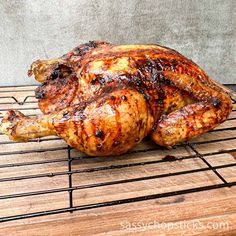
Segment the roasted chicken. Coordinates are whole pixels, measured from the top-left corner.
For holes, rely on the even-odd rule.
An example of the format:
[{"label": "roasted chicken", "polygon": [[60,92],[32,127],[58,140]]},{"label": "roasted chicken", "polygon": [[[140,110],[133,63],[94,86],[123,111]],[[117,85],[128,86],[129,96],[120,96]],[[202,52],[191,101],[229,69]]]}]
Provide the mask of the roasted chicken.
[{"label": "roasted chicken", "polygon": [[40,109],[45,114],[34,117],[28,117],[17,111],[9,110],[2,120],[1,130],[12,139],[18,141],[26,141],[30,139],[51,135],[59,135],[71,146],[89,155],[97,156],[114,155],[125,153],[139,143],[146,136],[150,136],[153,141],[159,145],[169,147],[188,140],[212,129],[227,119],[232,107],[230,98],[215,82],[210,79],[206,73],[193,62],[174,50],[158,45],[115,45],[100,41],[93,41],[81,45],[59,58],[47,60],[37,60],[32,64],[28,74],[35,76],[36,80],[43,83],[36,89],[35,93]]}]

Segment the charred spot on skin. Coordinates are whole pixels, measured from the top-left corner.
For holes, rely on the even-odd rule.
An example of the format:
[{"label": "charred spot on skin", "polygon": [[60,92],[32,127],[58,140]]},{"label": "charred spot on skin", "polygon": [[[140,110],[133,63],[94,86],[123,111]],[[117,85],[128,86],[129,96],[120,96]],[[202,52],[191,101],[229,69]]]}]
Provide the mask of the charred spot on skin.
[{"label": "charred spot on skin", "polygon": [[54,118],[52,118],[52,124],[54,127],[55,122],[56,124],[56,119]]},{"label": "charred spot on skin", "polygon": [[48,83],[48,81],[44,81],[39,87],[43,87],[47,85]]},{"label": "charred spot on skin", "polygon": [[44,99],[46,96],[45,91],[41,88],[40,87],[36,89],[35,92],[35,98],[38,99]]},{"label": "charred spot on skin", "polygon": [[140,138],[136,138],[135,141],[135,142],[139,142],[140,140]]},{"label": "charred spot on skin", "polygon": [[84,120],[85,119],[84,110],[86,108],[81,108],[81,109],[75,112],[75,118],[77,118],[77,116],[80,120]]},{"label": "charred spot on skin", "polygon": [[63,117],[67,117],[69,115],[69,111],[65,111],[64,113],[63,111]]},{"label": "charred spot on skin", "polygon": [[112,146],[115,147],[121,144],[121,142],[119,141],[114,141]]},{"label": "charred spot on skin", "polygon": [[122,100],[127,101],[127,97],[124,95],[122,95],[121,98]]},{"label": "charred spot on skin", "polygon": [[85,43],[85,46],[87,46],[91,48],[95,48],[99,45],[94,41],[90,41],[87,43]]},{"label": "charred spot on skin", "polygon": [[55,80],[55,79],[60,77],[61,75],[59,68],[59,66],[57,63],[54,67],[53,71],[50,76],[50,79]]},{"label": "charred spot on skin", "polygon": [[142,82],[140,78],[136,76],[130,76],[129,81],[128,79],[128,84],[133,87],[139,88],[142,84]]},{"label": "charred spot on skin", "polygon": [[8,113],[8,120],[9,122],[13,122],[14,118],[17,116],[14,110],[9,110]]},{"label": "charred spot on skin", "polygon": [[[60,79],[64,77],[68,76],[73,73],[73,72],[72,68],[64,64],[56,64],[53,69],[52,74],[51,72],[50,79],[52,80],[56,80],[54,79],[60,78]],[[64,82],[67,80],[62,79],[64,80],[60,82]]]},{"label": "charred spot on skin", "polygon": [[80,57],[84,56],[89,49],[89,47],[85,45],[84,47],[80,47],[80,46],[73,49],[71,57],[73,56],[77,56],[78,57],[79,56]]},{"label": "charred spot on skin", "polygon": [[157,103],[161,105],[165,104],[164,103],[163,99],[164,100],[163,98],[160,98],[156,100]]},{"label": "charred spot on skin", "polygon": [[110,93],[112,91],[112,87],[111,86],[107,86],[103,91],[105,93]]},{"label": "charred spot on skin", "polygon": [[79,116],[80,120],[84,120],[85,119],[85,115],[82,113],[81,112]]},{"label": "charred spot on skin", "polygon": [[192,80],[189,84],[190,88],[191,87],[195,84],[194,83]]},{"label": "charred spot on skin", "polygon": [[91,81],[91,84],[94,85],[97,83],[97,78],[93,78]]},{"label": "charred spot on skin", "polygon": [[161,70],[163,70],[164,69],[163,62],[161,59],[157,59],[159,60],[156,60],[156,64],[158,69]]},{"label": "charred spot on skin", "polygon": [[96,107],[100,107],[105,104],[106,100],[106,98],[102,98],[101,100],[97,102]]},{"label": "charred spot on skin", "polygon": [[98,143],[96,147],[99,152],[102,148],[104,146],[102,145],[104,144],[100,143],[99,144]]},{"label": "charred spot on skin", "polygon": [[114,96],[110,96],[110,99],[113,101],[117,100],[116,99],[116,97]]},{"label": "charred spot on skin", "polygon": [[17,125],[15,124],[13,125],[12,125],[6,129],[11,131],[10,132],[11,136],[15,136],[16,135],[16,131]]},{"label": "charred spot on skin", "polygon": [[175,70],[175,69],[174,65],[171,64],[170,67],[170,69],[173,73]]},{"label": "charred spot on skin", "polygon": [[80,47],[76,47],[75,49],[74,47],[74,51],[76,54],[80,54],[82,50],[81,49]]},{"label": "charred spot on skin", "polygon": [[178,65],[178,61],[176,59],[172,59],[171,62],[171,63],[174,67]]},{"label": "charred spot on skin", "polygon": [[50,75],[50,79],[53,80],[57,79],[59,77],[59,73],[61,73],[57,70],[53,70],[52,74]]},{"label": "charred spot on skin", "polygon": [[95,137],[102,138],[104,135],[103,131],[101,129],[97,129],[95,132]]},{"label": "charred spot on skin", "polygon": [[171,81],[167,78],[161,74],[160,73],[159,80],[160,84],[162,84],[171,85]]},{"label": "charred spot on skin", "polygon": [[155,132],[157,128],[158,123],[156,122],[155,122],[152,128],[152,132]]},{"label": "charred spot on skin", "polygon": [[99,78],[99,82],[101,86],[105,86],[105,85],[113,80],[113,78],[109,76],[104,76]]},{"label": "charred spot on skin", "polygon": [[146,101],[149,101],[150,99],[150,97],[146,94],[144,92],[144,97]]},{"label": "charred spot on skin", "polygon": [[219,107],[221,104],[221,100],[218,98],[212,98],[211,101],[213,106],[215,107]]},{"label": "charred spot on skin", "polygon": [[106,81],[107,80],[103,77],[102,76],[99,80],[100,85],[103,86],[105,85]]}]

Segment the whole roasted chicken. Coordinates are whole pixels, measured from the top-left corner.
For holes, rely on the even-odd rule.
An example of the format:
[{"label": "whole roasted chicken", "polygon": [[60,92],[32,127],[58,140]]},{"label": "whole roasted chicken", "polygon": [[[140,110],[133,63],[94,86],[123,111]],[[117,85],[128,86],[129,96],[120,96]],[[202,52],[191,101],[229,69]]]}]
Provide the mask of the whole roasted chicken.
[{"label": "whole roasted chicken", "polygon": [[206,73],[193,62],[174,50],[158,45],[115,45],[100,41],[92,41],[81,45],[59,58],[47,60],[37,60],[32,64],[28,74],[35,76],[36,80],[43,83],[34,91],[41,110],[44,114],[36,117],[28,117],[17,111],[9,110],[2,121],[1,130],[12,139],[18,141],[25,141],[34,138],[52,135],[59,135],[71,146],[89,155],[97,156],[116,155],[124,153],[135,146],[146,136],[150,136],[153,141],[159,145],[169,147],[197,136],[212,129],[227,119],[232,107],[230,98],[219,86],[208,77]]}]

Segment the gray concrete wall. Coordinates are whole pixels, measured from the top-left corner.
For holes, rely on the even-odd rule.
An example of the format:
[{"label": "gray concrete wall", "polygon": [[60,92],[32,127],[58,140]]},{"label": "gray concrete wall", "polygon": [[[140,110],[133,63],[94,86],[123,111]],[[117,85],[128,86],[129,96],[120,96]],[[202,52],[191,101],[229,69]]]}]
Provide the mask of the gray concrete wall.
[{"label": "gray concrete wall", "polygon": [[223,83],[236,83],[236,72],[235,68],[236,62],[236,0],[149,0],[128,0],[124,1],[116,0],[16,0],[0,0],[0,85],[12,85],[35,84],[34,78],[27,78],[27,70],[32,61],[41,58],[41,59],[59,56],[81,43],[96,39],[106,40],[115,43],[129,44],[136,43],[157,43],[171,47],[194,60],[198,64],[215,79]]}]

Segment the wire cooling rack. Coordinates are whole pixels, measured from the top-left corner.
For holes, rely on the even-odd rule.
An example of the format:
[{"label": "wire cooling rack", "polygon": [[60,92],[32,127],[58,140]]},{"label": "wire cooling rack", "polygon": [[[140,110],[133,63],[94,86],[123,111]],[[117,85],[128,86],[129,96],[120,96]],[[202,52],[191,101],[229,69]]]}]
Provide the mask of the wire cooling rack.
[{"label": "wire cooling rack", "polygon": [[[47,145],[42,149],[37,149],[37,146],[32,144],[51,142],[49,141],[61,140],[57,137],[49,137],[42,139],[36,139],[29,142],[28,145],[32,145],[33,149],[29,149],[15,150],[13,142],[6,140],[2,140],[2,134],[0,134],[0,171],[12,169],[20,167],[45,166],[55,163],[62,163],[67,166],[65,171],[58,171],[55,167],[55,171],[47,173],[26,174],[27,172],[14,173],[14,176],[9,176],[0,178],[0,186],[4,183],[13,183],[23,180],[31,180],[35,185],[39,179],[45,179],[57,176],[67,176],[68,180],[67,187],[43,189],[35,191],[30,191],[31,187],[29,186],[28,191],[16,193],[15,192],[4,194],[4,190],[0,188],[0,202],[8,201],[12,199],[18,199],[20,202],[23,197],[27,208],[31,201],[27,202],[27,198],[56,193],[62,193],[67,194],[68,201],[66,207],[59,208],[52,205],[51,209],[34,211],[29,213],[15,214],[13,210],[11,215],[0,215],[0,222],[10,221],[34,217],[85,210],[89,209],[130,203],[168,197],[221,188],[229,188],[236,185],[236,181],[230,181],[222,174],[222,170],[229,168],[236,167],[236,161],[217,165],[212,165],[207,158],[212,155],[223,154],[228,154],[236,152],[236,127],[229,122],[235,122],[236,116],[233,116],[228,119],[229,125],[222,128],[215,129],[210,133],[222,133],[222,138],[215,139],[208,139],[197,141],[194,140],[175,147],[177,149],[182,148],[191,150],[189,155],[174,157],[171,150],[161,159],[155,159],[133,162],[127,162],[120,164],[116,163],[115,158],[112,164],[101,166],[101,165],[82,168],[78,165],[73,168],[74,162],[93,159],[95,158],[83,155],[72,156],[73,149],[71,147],[64,145],[54,147]],[[85,204],[75,204],[75,192],[96,188],[113,186],[130,183],[136,183],[148,180],[167,179],[176,176],[183,176],[196,173],[201,173],[203,172],[210,172],[218,179],[217,183],[210,184],[164,192],[131,197]],[[204,167],[158,174],[158,173],[146,176],[140,176],[133,178],[125,178],[116,180],[90,183],[88,184],[75,184],[73,176],[76,174],[90,173],[106,171],[118,169],[137,168],[162,163],[168,170],[168,164],[188,159],[199,160],[204,164]],[[9,108],[15,105],[23,112],[29,112],[28,115],[35,115],[33,111],[38,110],[36,101],[32,94],[32,88],[25,87],[22,91],[20,87],[15,91],[13,87],[6,90],[0,90],[0,112],[3,113]],[[198,150],[198,146],[204,144],[210,144],[216,142],[220,144],[229,142],[235,141],[235,145],[230,148],[225,148],[222,144],[222,149],[203,153]],[[41,160],[34,160],[35,153],[45,153],[53,151],[63,151],[66,153],[63,157],[45,158]],[[156,145],[152,146],[133,150],[121,158],[134,154],[154,152],[163,148]],[[5,163],[1,161],[1,155],[8,159],[21,154],[21,160],[13,163],[9,162]],[[11,96],[10,94],[17,94],[22,93],[29,94],[19,101],[16,95]],[[235,132],[235,135],[228,137],[224,137],[224,132]],[[29,154],[32,156],[31,161],[24,161],[24,155]],[[233,114],[236,114],[235,100],[232,98],[234,105]]]}]

